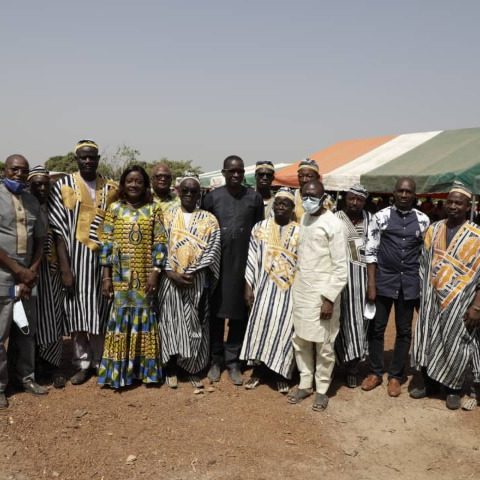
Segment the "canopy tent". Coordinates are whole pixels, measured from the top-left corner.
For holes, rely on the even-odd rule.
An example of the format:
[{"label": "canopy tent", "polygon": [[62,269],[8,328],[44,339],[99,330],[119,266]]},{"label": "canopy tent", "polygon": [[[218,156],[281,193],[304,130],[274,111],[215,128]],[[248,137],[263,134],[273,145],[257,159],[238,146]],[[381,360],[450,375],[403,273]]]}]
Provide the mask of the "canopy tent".
[{"label": "canopy tent", "polygon": [[[474,188],[475,175],[480,175],[480,127],[455,130],[424,132],[394,136],[388,136],[359,140],[351,140],[338,143],[310,156],[317,161],[326,190],[340,191],[348,189],[354,183],[362,183],[370,192],[391,192],[397,179],[402,176],[411,176],[417,182],[417,193],[447,192],[454,180],[459,180],[469,187]],[[289,186],[298,186],[296,174],[298,162],[276,173],[276,183]]]},{"label": "canopy tent", "polygon": [[[224,184],[224,178],[220,170],[214,170],[216,171],[207,172],[199,175],[200,183],[203,188],[207,188],[211,187],[215,188]],[[255,185],[255,165],[252,165],[245,167],[245,183],[249,185]],[[290,164],[287,163],[278,163],[274,165],[276,170],[282,169]]]}]

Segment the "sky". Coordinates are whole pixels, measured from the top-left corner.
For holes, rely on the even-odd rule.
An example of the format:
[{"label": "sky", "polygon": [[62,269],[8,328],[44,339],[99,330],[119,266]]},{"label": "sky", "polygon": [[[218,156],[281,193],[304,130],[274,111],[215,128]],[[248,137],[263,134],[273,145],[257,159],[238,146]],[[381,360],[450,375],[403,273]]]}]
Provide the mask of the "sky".
[{"label": "sky", "polygon": [[67,154],[81,138],[94,138],[106,158],[124,144],[141,152],[140,160],[153,161],[166,157],[172,160],[191,160],[205,171],[217,169],[228,154],[240,155],[248,166],[259,160],[270,160],[276,163],[296,161],[341,140],[385,135],[480,126],[480,5],[479,1],[407,0],[353,0],[349,1],[295,0],[169,0],[83,0],[79,2],[60,0],[3,1],[0,21],[0,160],[13,153],[25,154],[32,166],[45,162],[50,156]]}]

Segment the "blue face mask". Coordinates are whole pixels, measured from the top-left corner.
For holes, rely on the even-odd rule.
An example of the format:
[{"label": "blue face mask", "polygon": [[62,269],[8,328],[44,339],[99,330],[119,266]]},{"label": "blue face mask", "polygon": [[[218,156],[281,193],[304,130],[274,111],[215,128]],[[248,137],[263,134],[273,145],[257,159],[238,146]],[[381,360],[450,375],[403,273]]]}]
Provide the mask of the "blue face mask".
[{"label": "blue face mask", "polygon": [[321,198],[311,197],[312,196],[302,197],[302,204],[304,209],[306,213],[310,214],[314,214],[317,213],[322,206],[325,195],[324,194]]},{"label": "blue face mask", "polygon": [[6,178],[5,177],[4,182],[4,183],[7,189],[11,192],[15,194],[21,193],[26,187],[28,185],[24,182],[18,181]]}]

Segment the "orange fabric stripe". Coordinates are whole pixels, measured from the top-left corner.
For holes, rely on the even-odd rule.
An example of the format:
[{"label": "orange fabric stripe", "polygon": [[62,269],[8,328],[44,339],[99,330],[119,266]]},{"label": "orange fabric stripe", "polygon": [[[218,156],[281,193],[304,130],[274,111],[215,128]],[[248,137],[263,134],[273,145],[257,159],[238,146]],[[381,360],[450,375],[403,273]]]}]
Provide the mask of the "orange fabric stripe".
[{"label": "orange fabric stripe", "polygon": [[[363,139],[356,139],[339,142],[309,156],[309,158],[314,159],[318,163],[321,175],[328,173],[337,168],[397,137],[395,136],[386,136]],[[299,161],[282,169],[275,173],[274,185],[282,185],[292,187],[298,187],[297,172]]]}]

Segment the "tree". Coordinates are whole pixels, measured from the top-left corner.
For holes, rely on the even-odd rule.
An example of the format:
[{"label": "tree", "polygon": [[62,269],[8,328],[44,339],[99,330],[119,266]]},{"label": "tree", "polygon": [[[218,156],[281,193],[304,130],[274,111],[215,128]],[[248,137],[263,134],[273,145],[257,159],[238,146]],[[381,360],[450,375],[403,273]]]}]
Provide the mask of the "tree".
[{"label": "tree", "polygon": [[123,171],[129,166],[135,164],[139,165],[146,169],[148,174],[147,166],[147,162],[139,161],[138,157],[141,153],[136,149],[123,144],[122,146],[118,147],[115,153],[111,156],[105,155],[99,164],[98,172],[106,177],[119,180]]},{"label": "tree", "polygon": [[[124,144],[119,147],[113,155],[105,155],[101,157],[98,172],[108,178],[119,180],[123,171],[129,166],[134,164],[142,166],[150,176],[154,166],[158,164],[165,164],[170,168],[174,179],[181,177],[187,172],[198,174],[202,173],[201,167],[191,165],[194,161],[173,160],[163,157],[159,160],[154,162],[147,162],[138,159],[140,152],[136,149]],[[49,158],[45,163],[45,167],[50,171],[59,171],[67,173],[72,173],[77,171],[77,163],[73,152],[70,152],[65,155],[55,156]]]},{"label": "tree", "polygon": [[52,172],[54,171],[57,172],[72,173],[77,170],[77,163],[73,152],[70,152],[65,155],[54,156],[49,158],[45,163],[45,168]]},{"label": "tree", "polygon": [[164,164],[168,166],[172,172],[173,178],[175,179],[184,176],[186,172],[193,173],[198,175],[202,173],[201,167],[195,166],[192,165],[192,160],[185,161],[181,160],[170,160],[164,157],[159,160],[153,163],[150,168],[149,174],[151,173],[151,169],[156,165],[160,164]]}]

